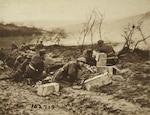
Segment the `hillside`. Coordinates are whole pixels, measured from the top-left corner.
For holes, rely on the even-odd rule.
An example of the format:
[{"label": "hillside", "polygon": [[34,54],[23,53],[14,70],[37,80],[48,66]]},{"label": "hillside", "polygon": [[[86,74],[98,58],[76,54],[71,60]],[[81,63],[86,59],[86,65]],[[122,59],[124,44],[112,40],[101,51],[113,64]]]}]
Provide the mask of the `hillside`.
[{"label": "hillside", "polygon": [[150,11],[149,13],[136,15],[134,16],[129,17],[122,19],[121,19],[108,23],[107,24],[105,29],[109,31],[112,36],[116,35],[114,34],[116,33],[120,33],[121,34],[123,29],[129,25],[127,24],[136,24],[140,21],[143,20],[144,21],[143,26],[144,31],[148,29],[150,24]]},{"label": "hillside", "polygon": [[30,36],[34,34],[37,35],[41,35],[42,34],[40,29],[34,28],[35,27],[31,28],[24,26],[18,26],[14,24],[4,24],[0,23],[0,37],[5,37],[20,36]]},{"label": "hillside", "polygon": [[[149,31],[150,33],[150,27],[149,29],[150,23],[150,12],[149,12],[145,14],[141,14],[125,18],[113,21],[106,22],[104,19],[104,21],[102,29],[102,32],[103,36],[102,34],[103,39],[107,42],[117,42],[122,43],[126,40],[120,35],[123,33],[123,29],[129,25],[127,24],[137,24],[142,18],[143,22],[142,29],[145,35],[146,36],[150,34]],[[67,25],[69,26],[64,26],[64,27],[68,33],[70,33],[72,40],[70,40],[73,45],[73,43],[77,44],[77,40],[79,39],[81,28],[82,30],[82,23],[76,23],[78,24]],[[98,41],[99,37],[98,38],[98,34],[95,33],[93,41],[94,43]],[[87,36],[86,43],[91,43],[90,38],[90,36]],[[147,48],[149,45],[150,47],[150,39],[147,40],[148,45],[147,43],[144,47]]]},{"label": "hillside", "polygon": [[[41,31],[45,33],[47,32],[43,30],[50,31],[54,28],[60,28],[65,29],[65,30],[67,34],[67,38],[62,40],[61,39],[61,44],[64,45],[81,45],[82,43],[82,38],[83,38],[80,33],[81,33],[82,28],[83,24],[83,21],[67,21],[61,20],[63,21],[54,20],[56,21],[46,20],[31,20],[33,21],[19,22],[15,22],[15,24],[20,25],[19,27],[9,24],[8,25],[0,24],[0,35],[1,37],[5,36],[10,37],[16,36],[20,36],[24,37],[25,36],[29,36],[35,34],[41,34]],[[129,17],[113,21],[105,21],[104,19],[104,22],[102,26],[102,37],[105,41],[106,42],[110,42],[114,43],[118,42],[121,43],[120,46],[117,46],[117,51],[119,50],[118,48],[122,47],[125,40],[121,35],[123,33],[123,29],[128,26],[129,22],[130,24],[134,24],[136,23],[144,16],[143,22],[144,21],[142,28],[145,35],[145,36],[149,35],[150,27],[149,29],[150,21],[150,12],[147,12],[149,13],[136,15]],[[93,37],[93,43],[96,43],[99,39],[98,34],[95,33]],[[142,44],[142,46],[141,47],[146,49],[147,48],[150,46],[150,39],[148,39],[147,42],[147,44]],[[91,44],[91,40],[90,35],[86,37],[85,44]],[[43,43],[46,45],[50,45],[54,43],[49,42],[46,40],[44,41],[43,39]],[[41,28],[44,29],[42,30],[34,28],[30,28],[33,27]],[[46,39],[50,39],[48,35]],[[37,40],[33,40],[31,41],[35,41]]]}]

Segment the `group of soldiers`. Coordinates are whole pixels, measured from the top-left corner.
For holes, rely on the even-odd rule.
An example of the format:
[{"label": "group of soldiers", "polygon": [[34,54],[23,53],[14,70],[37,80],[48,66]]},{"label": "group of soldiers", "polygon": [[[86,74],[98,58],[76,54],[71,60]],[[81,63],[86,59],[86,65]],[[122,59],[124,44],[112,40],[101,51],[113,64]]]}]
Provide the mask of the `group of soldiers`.
[{"label": "group of soldiers", "polygon": [[[88,50],[84,50],[82,55],[74,61],[71,61],[66,64],[61,68],[57,71],[53,77],[54,81],[57,82],[61,82],[63,80],[69,79],[68,80],[70,83],[70,85],[73,85],[74,82],[78,80],[78,72],[84,68],[89,69],[91,73],[92,72],[94,71],[88,68],[91,68],[89,67],[96,66],[97,61],[95,60],[95,56],[93,54],[93,50],[91,49],[86,49]],[[106,53],[107,55],[107,64],[105,65],[111,66],[116,64],[117,62],[116,55],[114,50],[112,46],[110,45],[105,44],[103,40],[99,40],[95,48],[95,51],[100,53],[101,52]]]},{"label": "group of soldiers", "polygon": [[[22,44],[20,48],[19,48],[14,44],[16,43],[12,43],[11,48],[12,52],[5,60],[5,61],[7,65],[12,65],[9,67],[13,68],[14,71],[12,75],[13,80],[17,81],[21,81],[24,79],[26,79],[27,83],[30,84],[35,84],[37,81],[42,80],[50,73],[47,73],[46,71],[44,62],[46,50],[44,48],[44,44],[43,46],[42,41],[40,41],[40,43],[35,46],[35,49],[39,49],[33,52],[35,53],[30,53],[28,52],[32,52],[29,46],[24,43]],[[54,73],[51,79],[51,82],[58,82],[58,83],[64,80],[70,83],[71,86],[77,81],[78,77],[78,72],[83,70],[82,69],[82,68],[92,66],[96,66],[96,62],[97,63],[94,56],[93,55],[93,51],[92,49],[88,49],[84,51],[83,51],[82,55],[81,55],[76,59],[72,61],[70,61],[65,64]],[[103,52],[107,54],[107,57],[111,57],[115,56],[115,52],[111,45],[106,45],[103,40],[99,40],[96,45],[95,50],[97,52]],[[116,59],[111,58],[110,60],[107,60],[107,65],[112,65],[116,64]],[[16,52],[17,54],[17,55],[13,61],[9,62],[10,60],[11,55],[15,55]]]},{"label": "group of soldiers", "polygon": [[[13,70],[9,76],[8,78],[9,78],[15,81],[22,81],[24,79],[32,79],[29,81],[34,81],[36,82],[39,77],[44,70],[45,65],[44,64],[44,59],[45,51],[44,46],[41,41],[40,43],[35,45],[31,50],[30,45],[29,45],[25,43],[22,43],[19,48],[13,41],[11,45],[11,50],[9,54],[6,55],[6,51],[5,54],[2,47],[0,54],[1,60],[2,62],[8,66],[8,67],[13,69]],[[37,77],[34,77],[35,76]]]}]

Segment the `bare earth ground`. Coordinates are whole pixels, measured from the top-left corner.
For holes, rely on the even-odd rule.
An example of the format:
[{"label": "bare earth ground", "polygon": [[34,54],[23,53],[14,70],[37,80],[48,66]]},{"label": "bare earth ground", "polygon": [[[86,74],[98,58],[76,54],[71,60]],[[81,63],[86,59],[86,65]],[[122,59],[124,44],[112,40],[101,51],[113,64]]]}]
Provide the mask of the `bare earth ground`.
[{"label": "bare earth ground", "polygon": [[[55,95],[53,94],[49,96],[45,97],[40,97],[36,95],[35,88],[22,83],[15,83],[8,80],[0,81],[0,114],[3,115],[60,115],[149,115],[150,113],[150,69],[149,71],[150,66],[150,62],[148,59],[146,60],[133,54],[131,54],[122,58],[117,65],[120,68],[129,68],[129,72],[122,74],[122,78],[113,78],[112,84],[98,88],[93,89],[93,91],[79,90],[74,90],[69,87],[64,88],[60,91],[60,95]],[[8,75],[12,71],[9,69],[4,70],[0,70],[0,78]],[[70,55],[70,52],[65,52],[65,49],[61,48],[65,53],[64,56]],[[35,107],[38,103],[42,107]],[[63,56],[59,54],[63,51],[61,51],[58,55]],[[45,106],[49,106],[46,109]]]}]

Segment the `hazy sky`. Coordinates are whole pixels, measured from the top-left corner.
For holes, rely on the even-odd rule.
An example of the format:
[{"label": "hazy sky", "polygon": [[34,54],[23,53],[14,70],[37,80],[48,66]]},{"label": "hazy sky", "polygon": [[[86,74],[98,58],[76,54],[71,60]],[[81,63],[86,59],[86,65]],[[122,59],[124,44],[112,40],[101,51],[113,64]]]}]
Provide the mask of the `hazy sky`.
[{"label": "hazy sky", "polygon": [[105,19],[114,19],[121,18],[147,12],[150,11],[150,0],[0,0],[0,21],[7,22],[19,21],[34,20],[80,20],[84,19],[88,11],[94,7],[97,8],[103,13],[105,12]]}]

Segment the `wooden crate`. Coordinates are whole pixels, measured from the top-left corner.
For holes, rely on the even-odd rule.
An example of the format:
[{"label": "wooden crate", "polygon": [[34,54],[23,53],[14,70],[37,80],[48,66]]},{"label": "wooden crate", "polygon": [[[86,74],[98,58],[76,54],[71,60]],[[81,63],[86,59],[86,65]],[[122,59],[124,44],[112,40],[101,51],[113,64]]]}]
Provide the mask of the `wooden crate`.
[{"label": "wooden crate", "polygon": [[84,85],[85,87],[88,91],[92,89],[92,88],[96,86],[96,87],[100,87],[111,83],[112,81],[111,77],[109,75],[107,71],[106,73],[98,75],[92,78],[90,78],[84,81]]},{"label": "wooden crate", "polygon": [[37,93],[39,96],[47,96],[55,92],[59,92],[59,84],[57,83],[46,83],[48,84],[43,84],[38,86]]},{"label": "wooden crate", "polygon": [[106,66],[107,60],[107,54],[105,53],[98,53],[96,56],[96,62],[97,60],[96,66],[98,67],[102,66]]}]

